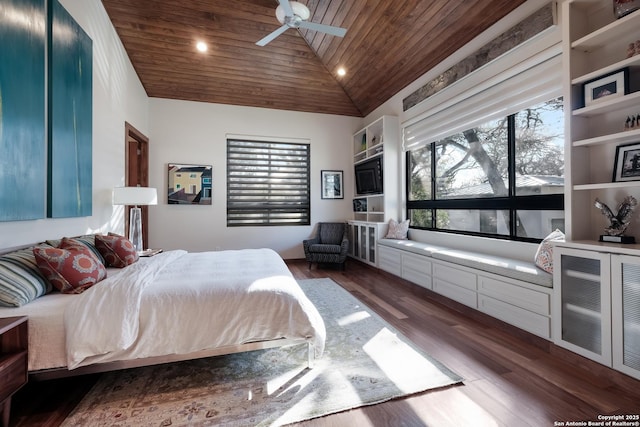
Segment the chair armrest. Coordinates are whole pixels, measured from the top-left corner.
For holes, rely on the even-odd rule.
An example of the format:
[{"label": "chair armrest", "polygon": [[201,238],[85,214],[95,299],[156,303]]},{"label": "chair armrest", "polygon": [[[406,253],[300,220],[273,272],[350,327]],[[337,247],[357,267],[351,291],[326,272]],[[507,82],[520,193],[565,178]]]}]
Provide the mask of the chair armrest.
[{"label": "chair armrest", "polygon": [[319,243],[319,237],[314,237],[314,238],[303,240],[303,247],[305,254],[307,254],[311,245]]}]

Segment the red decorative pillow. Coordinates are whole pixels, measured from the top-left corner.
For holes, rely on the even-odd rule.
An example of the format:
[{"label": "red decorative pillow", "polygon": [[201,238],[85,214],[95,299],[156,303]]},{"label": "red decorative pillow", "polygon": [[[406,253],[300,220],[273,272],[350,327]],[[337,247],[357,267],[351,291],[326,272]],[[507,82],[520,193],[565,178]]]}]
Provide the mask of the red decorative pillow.
[{"label": "red decorative pillow", "polygon": [[95,246],[104,258],[108,266],[119,268],[125,267],[136,262],[139,258],[135,248],[131,241],[124,237],[110,232],[108,235],[95,235]]},{"label": "red decorative pillow", "polygon": [[39,270],[58,291],[68,294],[76,294],[82,292],[105,278],[107,274],[104,266],[86,245],[71,239],[64,238],[58,247],[44,246],[34,247],[33,251]]}]

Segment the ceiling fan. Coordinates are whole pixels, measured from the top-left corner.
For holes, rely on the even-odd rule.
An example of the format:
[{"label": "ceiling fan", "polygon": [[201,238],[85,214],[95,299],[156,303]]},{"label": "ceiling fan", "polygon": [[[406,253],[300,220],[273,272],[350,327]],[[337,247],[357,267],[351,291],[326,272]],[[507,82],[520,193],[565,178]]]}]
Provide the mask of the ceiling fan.
[{"label": "ceiling fan", "polygon": [[260,46],[264,46],[283,33],[290,28],[306,28],[311,30],[323,32],[334,36],[343,37],[346,33],[347,29],[307,21],[310,16],[310,11],[305,5],[295,1],[283,0],[279,0],[279,5],[276,10],[276,16],[279,22],[284,25],[257,42],[255,43]]}]

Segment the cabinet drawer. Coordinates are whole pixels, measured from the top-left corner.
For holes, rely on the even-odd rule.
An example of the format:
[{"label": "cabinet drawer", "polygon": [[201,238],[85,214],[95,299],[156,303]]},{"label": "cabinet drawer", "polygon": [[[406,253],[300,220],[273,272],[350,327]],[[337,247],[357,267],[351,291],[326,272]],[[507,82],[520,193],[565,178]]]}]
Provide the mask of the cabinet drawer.
[{"label": "cabinet drawer", "polygon": [[473,308],[477,308],[477,294],[475,291],[449,283],[434,277],[433,280],[433,291]]},{"label": "cabinet drawer", "polygon": [[402,254],[402,277],[407,280],[431,290],[432,286],[431,274],[432,264],[430,260],[423,256],[408,254]]},{"label": "cabinet drawer", "polygon": [[491,278],[480,275],[478,277],[478,291],[482,294],[490,296],[496,299],[539,314],[547,316],[550,315],[550,295],[546,293],[533,290]]},{"label": "cabinet drawer", "polygon": [[400,251],[382,246],[378,246],[378,264],[379,268],[390,273],[395,275],[401,278],[401,273],[402,269],[401,265],[402,259],[402,255]]},{"label": "cabinet drawer", "polygon": [[0,354],[0,402],[2,402],[16,391],[27,382],[27,351],[8,354]]},{"label": "cabinet drawer", "polygon": [[435,263],[433,263],[433,278],[442,280],[473,291],[477,290],[476,280],[477,280],[476,274],[446,265]]},{"label": "cabinet drawer", "polygon": [[483,312],[491,316],[517,327],[549,340],[551,339],[551,331],[550,318],[532,312],[515,306],[482,294],[478,294],[478,309]]}]

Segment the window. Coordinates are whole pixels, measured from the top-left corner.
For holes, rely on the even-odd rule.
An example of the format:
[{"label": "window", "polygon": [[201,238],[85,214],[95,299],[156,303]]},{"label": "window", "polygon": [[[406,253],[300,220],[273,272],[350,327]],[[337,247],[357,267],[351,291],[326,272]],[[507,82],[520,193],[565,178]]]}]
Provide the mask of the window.
[{"label": "window", "polygon": [[231,139],[227,139],[227,226],[303,225],[310,225],[310,148],[309,144]]},{"label": "window", "polygon": [[534,241],[541,239],[556,228],[563,228],[564,208],[563,117],[562,98],[556,98],[502,118],[491,120],[433,142],[408,150],[406,154],[407,210],[412,227],[509,238],[517,240]]}]

